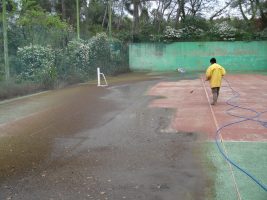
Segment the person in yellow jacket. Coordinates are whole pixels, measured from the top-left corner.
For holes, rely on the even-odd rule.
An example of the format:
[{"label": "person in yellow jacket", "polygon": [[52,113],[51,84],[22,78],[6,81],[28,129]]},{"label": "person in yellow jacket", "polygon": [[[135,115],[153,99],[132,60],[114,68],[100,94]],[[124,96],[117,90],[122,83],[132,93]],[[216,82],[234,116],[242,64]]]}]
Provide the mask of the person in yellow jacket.
[{"label": "person in yellow jacket", "polygon": [[216,63],[216,59],[215,58],[211,58],[210,60],[210,64],[211,64],[206,71],[206,81],[208,81],[209,79],[211,89],[212,91],[213,98],[213,102],[210,104],[214,105],[218,102],[217,101],[219,94],[220,89],[222,80],[222,78],[226,73],[225,69],[220,65]]}]

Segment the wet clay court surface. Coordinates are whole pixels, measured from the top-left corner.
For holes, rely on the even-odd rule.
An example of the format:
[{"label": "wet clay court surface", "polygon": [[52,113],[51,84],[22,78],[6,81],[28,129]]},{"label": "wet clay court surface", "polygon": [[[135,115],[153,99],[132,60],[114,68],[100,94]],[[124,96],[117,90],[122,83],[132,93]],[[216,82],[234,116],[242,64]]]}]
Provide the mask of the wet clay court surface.
[{"label": "wet clay court surface", "polygon": [[177,111],[174,106],[158,106],[157,101],[166,99],[166,95],[157,94],[152,90],[158,83],[168,81],[172,82],[180,79],[199,78],[195,75],[147,75],[134,74],[116,77],[117,81],[112,83],[106,88],[99,88],[92,84],[79,85],[65,89],[52,91],[11,101],[0,103],[0,199],[51,200],[109,199],[113,200],[126,199],[134,200],[139,199],[144,200],[213,199],[214,182],[209,175],[209,170],[214,170],[213,166],[207,161],[203,142],[209,136],[195,131],[177,131],[172,123],[177,119]]}]

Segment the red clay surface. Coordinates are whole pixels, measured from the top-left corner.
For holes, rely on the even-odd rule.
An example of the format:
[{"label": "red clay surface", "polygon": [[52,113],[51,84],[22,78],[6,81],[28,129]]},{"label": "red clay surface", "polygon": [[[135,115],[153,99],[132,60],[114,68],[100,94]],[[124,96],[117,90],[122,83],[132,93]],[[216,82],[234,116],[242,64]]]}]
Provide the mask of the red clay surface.
[{"label": "red clay surface", "polygon": [[[195,132],[206,134],[210,140],[215,138],[216,127],[215,123],[216,119],[219,127],[232,122],[240,120],[227,114],[225,111],[231,107],[225,102],[233,96],[233,92],[228,86],[227,82],[223,81],[218,102],[218,105],[212,106],[215,116],[215,120],[212,115],[212,114],[205,90],[206,89],[210,99],[212,98],[208,82],[204,82],[204,86],[201,78],[193,80],[185,80],[174,82],[162,82],[154,86],[148,93],[148,95],[157,96],[162,96],[163,98],[154,100],[150,105],[151,107],[170,108],[176,109],[176,113],[169,127],[178,131]],[[228,75],[224,78],[228,80],[232,88],[240,94],[239,98],[233,100],[237,105],[252,109],[258,112],[263,112],[267,110],[267,103],[266,99],[267,95],[266,89],[267,85],[267,76],[257,75]],[[233,141],[267,141],[267,133],[266,128],[254,121],[248,121],[230,126],[222,130],[221,133],[224,140]],[[231,113],[237,115],[246,116],[248,117],[256,114],[245,110],[236,109],[238,110],[232,110]],[[267,121],[267,113],[263,113],[259,119],[263,121]]]}]

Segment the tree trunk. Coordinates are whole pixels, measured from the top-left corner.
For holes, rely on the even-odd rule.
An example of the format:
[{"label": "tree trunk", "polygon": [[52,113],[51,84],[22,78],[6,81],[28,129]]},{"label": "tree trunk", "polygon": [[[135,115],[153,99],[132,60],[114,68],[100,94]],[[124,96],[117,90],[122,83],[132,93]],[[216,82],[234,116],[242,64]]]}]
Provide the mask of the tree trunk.
[{"label": "tree trunk", "polygon": [[108,10],[108,6],[107,5],[105,11],[104,16],[102,22],[102,28],[103,28],[106,20],[107,10]]},{"label": "tree trunk", "polygon": [[109,39],[111,39],[112,35],[112,2],[113,1],[109,0],[108,4],[109,10]]},{"label": "tree trunk", "polygon": [[80,39],[80,13],[79,0],[76,0],[76,13],[77,27],[77,39]]},{"label": "tree trunk", "polygon": [[2,3],[2,12],[3,26],[3,30],[4,46],[4,54],[5,70],[5,79],[8,80],[10,76],[9,62],[8,49],[8,44],[7,31],[7,27],[6,10],[6,0],[3,0]]},{"label": "tree trunk", "polygon": [[242,3],[241,0],[238,0],[239,10],[240,8],[241,14],[242,16],[245,21],[248,21],[248,19],[245,14],[242,7]]},{"label": "tree trunk", "polygon": [[122,20],[124,13],[124,4],[121,4],[120,10],[121,8],[120,12],[120,16],[118,20],[117,27],[118,31],[121,25]]},{"label": "tree trunk", "polygon": [[185,13],[185,1],[183,0],[181,0],[181,8],[182,18],[181,16],[182,21],[184,21],[186,16]]},{"label": "tree trunk", "polygon": [[134,24],[133,28],[134,30],[134,34],[138,34],[139,32],[139,5],[140,1],[138,0],[133,0],[134,8],[133,12],[134,20]]},{"label": "tree trunk", "polygon": [[66,20],[66,9],[65,0],[61,0],[61,4],[62,14],[62,19],[65,20]]},{"label": "tree trunk", "polygon": [[178,6],[176,18],[176,29],[179,23],[179,19],[181,18],[181,21],[184,21],[185,17],[185,12],[184,7],[185,1],[183,0],[177,0],[178,4]]},{"label": "tree trunk", "polygon": [[261,18],[264,25],[267,25],[267,20],[266,15],[263,10],[263,8],[259,0],[256,0],[256,5],[259,9]]},{"label": "tree trunk", "polygon": [[252,12],[251,16],[251,20],[255,18],[257,10],[257,6],[254,5],[254,1],[255,0],[251,1],[253,0],[250,0],[251,8],[251,14]]},{"label": "tree trunk", "polygon": [[230,6],[231,2],[231,1],[227,2],[226,2],[225,6],[219,10],[214,13],[210,18],[209,20],[211,21],[216,17],[220,16],[225,9],[229,6]]},{"label": "tree trunk", "polygon": [[158,24],[157,31],[159,35],[161,25],[161,21],[160,16],[161,18],[160,13],[161,13],[160,10],[160,6],[161,8],[160,0],[158,5],[157,12],[157,26]]},{"label": "tree trunk", "polygon": [[177,4],[176,2],[172,9],[170,13],[168,15],[167,20],[169,23],[170,19],[170,18]]}]

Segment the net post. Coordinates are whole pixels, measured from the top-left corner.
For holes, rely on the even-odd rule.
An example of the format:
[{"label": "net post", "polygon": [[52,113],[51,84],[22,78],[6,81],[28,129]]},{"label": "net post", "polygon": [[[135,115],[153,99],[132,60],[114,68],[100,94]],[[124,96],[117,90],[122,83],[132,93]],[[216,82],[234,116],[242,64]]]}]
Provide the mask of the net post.
[{"label": "net post", "polygon": [[[104,74],[100,72],[100,68],[97,68],[97,73],[98,85],[97,83],[98,88],[100,86],[104,87],[102,86],[108,86],[106,79]],[[105,82],[105,85],[101,85],[101,74]]]},{"label": "net post", "polygon": [[100,75],[100,68],[97,68],[97,78],[98,82],[97,86],[100,86],[101,79],[100,81],[101,78]]}]

